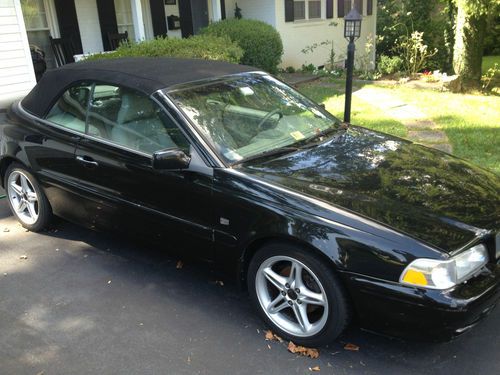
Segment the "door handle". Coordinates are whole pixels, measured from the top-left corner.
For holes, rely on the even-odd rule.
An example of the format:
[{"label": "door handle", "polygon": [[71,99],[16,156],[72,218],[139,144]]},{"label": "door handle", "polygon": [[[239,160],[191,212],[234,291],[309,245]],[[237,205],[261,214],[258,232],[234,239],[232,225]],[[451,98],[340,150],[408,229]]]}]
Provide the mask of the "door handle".
[{"label": "door handle", "polygon": [[91,167],[97,167],[99,164],[93,158],[86,156],[76,156],[76,158],[77,162],[81,163],[86,166]]}]

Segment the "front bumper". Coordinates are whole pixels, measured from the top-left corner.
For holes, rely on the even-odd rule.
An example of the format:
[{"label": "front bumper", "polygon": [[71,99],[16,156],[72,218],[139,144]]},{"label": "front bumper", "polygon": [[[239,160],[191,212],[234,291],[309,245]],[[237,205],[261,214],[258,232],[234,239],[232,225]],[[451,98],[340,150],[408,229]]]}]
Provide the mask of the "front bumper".
[{"label": "front bumper", "polygon": [[493,310],[499,298],[500,264],[488,264],[479,275],[452,289],[444,291],[425,289],[402,285],[398,283],[385,281],[343,271],[342,276],[348,289],[361,324],[365,328],[394,336],[433,341],[447,341],[467,331],[479,322]]}]

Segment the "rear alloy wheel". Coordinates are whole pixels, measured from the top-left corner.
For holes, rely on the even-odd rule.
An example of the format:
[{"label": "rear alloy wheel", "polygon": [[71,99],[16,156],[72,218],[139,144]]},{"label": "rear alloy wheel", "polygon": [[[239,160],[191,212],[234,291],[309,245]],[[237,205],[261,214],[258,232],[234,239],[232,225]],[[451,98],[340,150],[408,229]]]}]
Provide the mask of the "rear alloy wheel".
[{"label": "rear alloy wheel", "polygon": [[5,181],[5,185],[9,203],[11,210],[23,227],[33,231],[38,231],[44,228],[50,219],[51,213],[49,204],[43,192],[40,188],[34,177],[26,170],[17,164],[12,164],[7,171]]},{"label": "rear alloy wheel", "polygon": [[348,306],[343,289],[332,270],[318,257],[294,246],[280,244],[266,245],[253,258],[249,266],[248,281],[251,298],[264,320],[271,325],[277,334],[298,344],[309,346],[321,345],[331,342],[343,331],[349,320]]}]

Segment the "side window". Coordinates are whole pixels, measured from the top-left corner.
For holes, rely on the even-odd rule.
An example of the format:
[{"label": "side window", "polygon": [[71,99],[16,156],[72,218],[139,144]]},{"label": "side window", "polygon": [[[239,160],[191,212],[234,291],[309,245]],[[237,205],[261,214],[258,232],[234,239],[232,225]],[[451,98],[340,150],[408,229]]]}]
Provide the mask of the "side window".
[{"label": "side window", "polygon": [[63,93],[47,115],[45,119],[69,129],[85,133],[85,119],[88,101],[91,93],[92,85],[87,83],[81,83],[71,87]]},{"label": "side window", "polygon": [[129,148],[151,154],[159,150],[170,148],[179,148],[186,152],[189,152],[189,143],[177,126],[161,108],[147,96],[129,89],[113,86],[96,84],[90,103],[88,118],[88,134],[99,137]]}]

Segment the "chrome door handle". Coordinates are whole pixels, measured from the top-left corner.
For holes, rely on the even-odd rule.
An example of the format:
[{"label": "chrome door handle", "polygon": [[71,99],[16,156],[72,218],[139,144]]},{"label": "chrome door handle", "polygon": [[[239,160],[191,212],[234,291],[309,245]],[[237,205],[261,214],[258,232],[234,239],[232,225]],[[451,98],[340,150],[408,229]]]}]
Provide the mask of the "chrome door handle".
[{"label": "chrome door handle", "polygon": [[98,162],[87,156],[76,156],[76,160],[81,163],[87,166],[96,167],[99,165]]}]

